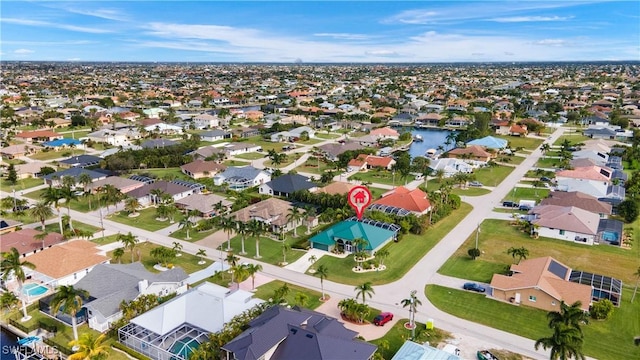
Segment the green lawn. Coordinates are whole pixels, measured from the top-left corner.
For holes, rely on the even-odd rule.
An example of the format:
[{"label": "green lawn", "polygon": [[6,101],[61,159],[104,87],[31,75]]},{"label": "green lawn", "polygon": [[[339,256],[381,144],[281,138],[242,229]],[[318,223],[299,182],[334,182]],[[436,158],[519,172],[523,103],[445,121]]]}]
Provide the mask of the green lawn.
[{"label": "green lawn", "polygon": [[[385,335],[384,337],[370,341],[372,343],[378,346],[378,353],[382,354],[384,359],[391,359],[400,348],[406,340],[411,339],[411,330],[405,329],[404,324],[410,321],[405,318],[400,318],[394,325]],[[430,345],[435,347],[441,342],[451,338],[451,334],[442,330],[435,328],[431,330],[427,330],[425,324],[416,322],[416,328],[415,332],[416,336],[415,341],[419,343],[429,342]],[[394,315],[400,317],[396,314]]]},{"label": "green lawn", "polygon": [[433,226],[425,230],[424,234],[420,235],[406,234],[399,242],[386,245],[389,255],[384,262],[388,269],[380,272],[353,273],[352,269],[355,265],[352,255],[343,259],[331,256],[324,256],[315,263],[314,268],[325,264],[329,273],[328,280],[351,285],[358,285],[370,280],[373,285],[385,284],[399,279],[412,267],[430,250],[470,212],[472,207],[464,202],[460,208]]},{"label": "green lawn", "polygon": [[325,131],[324,133],[316,132],[315,137],[321,139],[325,140],[332,139],[336,139],[340,137],[342,135],[337,134],[333,134],[331,133],[327,134]]},{"label": "green lawn", "polygon": [[560,162],[562,160],[558,158],[545,157],[541,157],[537,162],[535,166],[537,167],[544,168],[556,168]]},{"label": "green lawn", "polygon": [[[388,185],[393,185],[400,186],[405,182],[398,173],[394,175],[391,171],[378,169],[372,169],[365,172],[359,172],[353,175],[352,175],[347,179],[352,180],[360,180],[364,182],[376,183]],[[409,180],[413,180],[413,176],[406,179]]]},{"label": "green lawn", "polygon": [[254,153],[247,153],[235,155],[234,157],[237,158],[248,160],[255,160],[264,158],[267,155],[262,153],[256,152],[252,152]]},{"label": "green lawn", "polygon": [[46,161],[49,160],[61,158],[66,158],[72,156],[76,156],[80,155],[85,154],[85,151],[80,149],[75,149],[73,152],[69,149],[65,149],[58,151],[42,151],[38,153],[28,156],[30,158],[34,160]]},{"label": "green lawn", "polygon": [[[193,255],[189,254],[183,252],[181,256],[173,259],[170,263],[177,267],[181,268],[188,274],[201,270],[211,265],[212,261],[207,259],[205,264],[201,265],[198,264],[199,258]],[[141,261],[147,270],[154,273],[158,273],[158,271],[152,267],[158,263],[150,254],[151,250],[159,246],[149,242],[141,242],[134,248],[134,260],[138,261],[137,253],[139,249]],[[119,262],[112,260],[111,263],[120,263],[124,264],[131,263],[131,254],[130,250],[126,250],[124,255]],[[113,258],[113,250],[106,255],[109,257]]]},{"label": "green lawn", "polygon": [[[260,253],[261,258],[258,260],[271,264],[277,265],[283,261],[283,257],[282,242],[278,241],[262,236],[259,243]],[[245,250],[247,253],[246,257],[254,257],[256,254],[256,242],[254,237],[246,236],[245,243]],[[305,253],[303,250],[293,249],[286,250],[286,261],[291,264]],[[242,248],[241,243],[241,236],[237,236],[231,239],[231,246],[234,253],[239,254]],[[298,238],[294,239],[287,234],[285,240],[290,246],[299,241],[305,236],[304,231],[298,231]],[[223,245],[223,249],[226,249],[226,240]]]},{"label": "green lawn", "polygon": [[247,161],[231,160],[227,160],[223,162],[224,165],[229,166],[240,166],[238,167],[249,165],[252,163]]},{"label": "green lawn", "polygon": [[44,184],[43,180],[38,178],[29,178],[18,180],[16,184],[12,184],[3,177],[0,182],[0,187],[3,191],[10,192],[14,189],[18,192],[27,189]]},{"label": "green lawn", "polygon": [[320,139],[310,138],[311,139],[304,141],[300,141],[296,143],[307,145],[314,145],[319,143],[323,141],[324,141],[324,139]]},{"label": "green lawn", "polygon": [[201,240],[217,231],[216,229],[207,230],[202,232],[194,230],[193,229],[189,231],[189,235],[190,239],[188,241],[186,238],[186,232],[183,228],[170,234],[170,238],[171,237],[178,239],[187,241],[194,242]]},{"label": "green lawn", "polygon": [[312,173],[320,175],[328,171],[336,171],[336,174],[338,174],[336,170],[331,166],[326,163],[320,158],[320,161],[316,160],[308,160],[303,164],[297,166],[296,170],[301,172]]},{"label": "green lawn", "polygon": [[[290,292],[285,298],[288,304],[293,306],[294,304],[299,305],[312,310],[317,308],[322,303],[320,300],[322,294],[319,292],[288,283],[287,284],[290,290]],[[278,280],[273,280],[256,288],[256,291],[254,297],[267,301],[272,298],[275,290],[283,286],[285,282]],[[303,304],[296,304],[295,298],[298,293],[302,293],[307,295],[307,302]]]},{"label": "green lawn", "polygon": [[[87,224],[77,221],[73,220],[72,222],[74,230],[79,230],[93,233],[94,234],[100,230],[102,230],[100,228]],[[51,223],[46,225],[45,227],[45,231],[50,232],[59,232],[60,227],[58,222],[54,222],[56,223]],[[63,209],[63,215],[67,213]]]},{"label": "green lawn", "polygon": [[522,163],[526,158],[526,156],[519,156],[515,155],[511,156],[507,155],[499,155],[495,160],[496,162],[500,162],[510,164],[518,165]]},{"label": "green lawn", "polygon": [[452,192],[453,193],[460,196],[478,196],[485,195],[491,192],[489,189],[474,187],[467,187],[463,188],[454,188]]},{"label": "green lawn", "polygon": [[536,138],[525,137],[513,136],[507,136],[497,135],[495,137],[507,140],[511,148],[516,148],[521,147],[525,149],[533,150],[542,144],[544,140]]},{"label": "green lawn", "polygon": [[550,194],[550,190],[545,188],[532,188],[518,187],[514,187],[509,193],[503,200],[506,201],[513,201],[518,202],[521,200],[535,200],[537,202],[545,198]]},{"label": "green lawn", "polygon": [[118,241],[118,236],[119,235],[115,234],[113,235],[107,236],[103,238],[100,236],[95,236],[90,241],[100,246],[112,243]]},{"label": "green lawn", "polygon": [[479,249],[484,252],[477,260],[471,260],[467,254],[467,250],[475,246],[475,232],[466,241],[447,261],[438,271],[445,275],[489,283],[494,272],[503,273],[506,267],[513,263],[514,259],[505,252],[511,247],[525,247],[529,252],[529,258],[550,256],[574,269],[581,270],[614,277],[622,280],[624,284],[633,284],[637,279],[632,275],[638,267],[638,258],[640,258],[640,247],[635,244],[633,249],[625,249],[607,245],[589,246],[556,239],[541,238],[535,239],[524,233],[514,226],[509,226],[507,221],[501,220],[485,220],[481,225],[481,231],[479,235]]},{"label": "green lawn", "polygon": [[575,144],[582,143],[590,139],[589,137],[585,136],[580,132],[576,133],[568,134],[566,132],[556,140],[553,145],[556,146],[560,146],[565,139],[570,140],[571,144]]},{"label": "green lawn", "polygon": [[[70,208],[77,211],[82,212],[86,212],[93,211],[98,209],[98,204],[99,197],[94,194],[87,197],[83,196],[78,196],[77,199],[71,201]],[[46,189],[42,189],[25,194],[24,196],[35,200],[39,200],[42,196]],[[63,200],[60,205],[64,213],[66,210],[66,205]],[[91,204],[91,207],[88,205]]]},{"label": "green lawn", "polygon": [[158,178],[163,179],[177,179],[189,181],[194,181],[193,179],[186,175],[182,173],[179,167],[173,167],[171,168],[154,168],[148,169],[132,170],[132,174],[149,174]]},{"label": "green lawn", "polygon": [[496,186],[500,184],[515,168],[508,166],[497,165],[499,166],[489,166],[477,169],[472,173],[476,176],[476,181],[480,182],[486,186]]},{"label": "green lawn", "polygon": [[[156,220],[156,209],[152,207],[137,211],[141,214],[136,217],[129,217],[127,211],[119,211],[118,213],[110,215],[107,218],[111,220],[131,226],[136,227],[150,231],[157,231],[171,225],[169,221],[160,221]],[[175,217],[175,222],[179,222],[183,216],[181,213],[177,213]]]},{"label": "green lawn", "polygon": [[[479,323],[535,340],[542,337],[550,336],[552,332],[547,325],[546,312],[541,310],[499,302],[475,293],[433,285],[427,285],[425,292],[430,301],[439,309],[458,317]],[[633,346],[633,338],[640,333],[640,322],[637,317],[640,312],[640,302],[630,303],[630,290],[623,294],[622,306],[615,309],[611,319],[604,321],[593,321],[588,325],[582,327],[585,338],[583,350],[585,355],[601,359],[625,359],[640,358],[640,347]]]},{"label": "green lawn", "polygon": [[[39,224],[37,228],[39,230],[41,229],[40,222],[29,214],[28,210],[20,213],[16,213],[9,211],[0,211],[0,215],[1,215],[3,219],[7,219],[12,220],[19,221],[24,224],[38,223]],[[51,219],[57,217],[54,209],[54,214],[47,219]]]}]

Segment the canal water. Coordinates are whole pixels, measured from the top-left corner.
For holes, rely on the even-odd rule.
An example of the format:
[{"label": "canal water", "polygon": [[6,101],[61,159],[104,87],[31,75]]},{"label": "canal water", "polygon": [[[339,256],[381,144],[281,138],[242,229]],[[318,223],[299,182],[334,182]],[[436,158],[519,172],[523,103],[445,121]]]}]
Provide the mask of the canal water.
[{"label": "canal water", "polygon": [[[411,128],[412,136],[420,135],[423,139],[423,142],[415,141],[413,142],[409,150],[409,155],[413,158],[417,156],[425,156],[426,151],[430,149],[438,149],[438,146],[443,146],[446,150],[450,150],[454,145],[445,145],[447,135],[452,132],[448,130],[435,129]],[[397,129],[401,132],[407,130],[406,129]],[[439,154],[442,151],[438,151]]]},{"label": "canal water", "polygon": [[11,351],[11,350],[16,348],[18,346],[17,341],[17,336],[6,330],[3,327],[0,332],[0,343],[1,347],[0,356],[0,360],[15,360],[15,357]]}]

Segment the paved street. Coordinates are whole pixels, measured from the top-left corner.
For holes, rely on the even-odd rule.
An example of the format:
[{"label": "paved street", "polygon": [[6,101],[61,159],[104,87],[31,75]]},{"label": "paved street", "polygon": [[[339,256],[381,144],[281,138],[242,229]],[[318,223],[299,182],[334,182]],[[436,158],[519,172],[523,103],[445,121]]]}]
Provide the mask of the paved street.
[{"label": "paved street", "polygon": [[[376,286],[374,297],[367,303],[384,311],[392,311],[400,317],[408,317],[408,311],[400,306],[400,301],[409,296],[409,292],[415,288],[422,303],[418,310],[417,319],[421,323],[433,318],[437,327],[462,336],[470,336],[485,342],[487,347],[501,347],[534,358],[549,357],[546,351],[535,351],[533,347],[534,341],[502,331],[454,317],[437,309],[424,295],[424,285],[435,284],[458,288],[465,280],[446,277],[435,273],[444,263],[476,229],[484,219],[498,216],[491,211],[509,192],[526,172],[533,167],[541,155],[540,150],[536,150],[519,165],[513,171],[503,182],[487,195],[475,197],[464,197],[463,200],[473,205],[473,210],[400,280],[389,284]],[[320,291],[320,279],[302,273],[297,267],[290,269],[262,263],[264,275]],[[152,232],[132,227],[105,219],[103,224],[114,233],[124,233],[131,232],[142,241],[148,241],[170,247],[176,239],[168,237],[163,231]],[[325,291],[335,300],[354,296],[353,286],[331,282],[331,276],[324,283]],[[214,248],[207,248],[200,244],[180,241],[184,247],[183,251],[194,254],[201,248],[206,248],[208,258],[215,260],[224,258],[227,254]],[[72,219],[96,226],[100,226],[99,214],[94,213],[83,213],[71,211]],[[563,134],[564,128],[555,131],[548,142],[552,143]],[[241,261],[254,262],[252,258]],[[11,195],[2,191],[2,196]]]}]

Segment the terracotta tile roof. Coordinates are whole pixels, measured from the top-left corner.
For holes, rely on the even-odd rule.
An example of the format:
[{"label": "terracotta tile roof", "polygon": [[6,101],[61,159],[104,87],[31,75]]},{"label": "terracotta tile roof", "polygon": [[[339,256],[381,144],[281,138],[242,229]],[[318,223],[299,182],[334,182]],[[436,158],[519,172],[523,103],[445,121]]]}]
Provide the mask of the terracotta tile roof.
[{"label": "terracotta tile roof", "polygon": [[16,135],[16,137],[23,138],[31,138],[52,137],[62,137],[62,135],[58,133],[48,130],[38,130],[40,131],[35,131],[23,132]]},{"label": "terracotta tile roof", "polygon": [[[11,250],[11,248],[16,248],[20,254],[26,254],[42,248],[42,240],[37,240],[33,238],[42,232],[34,229],[23,229],[17,231],[1,235],[0,250],[2,252],[6,252]],[[59,243],[63,240],[63,235],[56,233],[50,233],[44,238],[45,247]]]},{"label": "terracotta tile roof", "polygon": [[98,254],[99,251],[94,243],[84,240],[75,240],[49,248],[30,256],[29,261],[35,265],[35,271],[55,279],[57,279],[108,261],[108,257]]},{"label": "terracotta tile roof", "polygon": [[[556,173],[556,177],[565,177],[570,178],[591,180],[602,181],[610,181],[613,171],[602,167],[596,166],[590,166],[588,167],[578,167],[572,170],[566,170],[560,171]],[[609,172],[609,176],[602,174],[603,169],[605,172]]]},{"label": "terracotta tile roof", "polygon": [[399,132],[395,130],[387,127],[377,129],[371,130],[370,135],[392,136],[399,136]]},{"label": "terracotta tile roof", "polygon": [[523,126],[515,124],[511,126],[510,131],[511,133],[526,134],[527,132],[526,126]]},{"label": "terracotta tile roof", "polygon": [[349,192],[349,191],[357,185],[349,183],[343,182],[341,182],[337,181],[339,182],[334,182],[324,187],[319,189],[318,192],[322,193],[326,193],[331,195],[338,194],[345,194]]},{"label": "terracotta tile roof", "polygon": [[540,203],[540,205],[574,206],[581,209],[600,214],[600,213],[610,215],[612,212],[612,206],[611,204],[599,201],[596,197],[577,191],[571,192],[554,191],[550,193],[549,197],[544,199]]},{"label": "terracotta tile roof", "polygon": [[491,157],[491,153],[487,152],[482,146],[478,145],[470,145],[464,148],[457,148],[453,149],[448,152],[449,154],[458,155],[463,155],[470,154],[475,157],[480,157],[484,158]]},{"label": "terracotta tile roof", "polygon": [[386,205],[404,209],[412,212],[421,214],[427,212],[431,207],[431,206],[426,193],[419,189],[410,190],[402,186],[401,186],[383,195],[381,199],[376,200],[374,204]]},{"label": "terracotta tile roof", "polygon": [[[513,290],[531,288],[536,288],[548,294],[559,301],[564,301],[569,304],[579,301],[582,303],[582,309],[588,311],[591,300],[592,291],[591,286],[576,283],[568,281],[571,269],[565,265],[550,257],[537,258],[524,260],[519,263],[511,266],[512,276],[507,276],[499,274],[494,274],[490,286],[493,288],[501,290]],[[560,272],[556,271],[552,272],[552,268],[560,269]],[[561,272],[565,272],[564,277],[560,277]]]},{"label": "terracotta tile roof", "polygon": [[367,156],[365,161],[369,166],[374,167],[382,167],[386,168],[387,167],[395,161],[393,158],[389,157],[385,157],[369,155],[370,156]]}]

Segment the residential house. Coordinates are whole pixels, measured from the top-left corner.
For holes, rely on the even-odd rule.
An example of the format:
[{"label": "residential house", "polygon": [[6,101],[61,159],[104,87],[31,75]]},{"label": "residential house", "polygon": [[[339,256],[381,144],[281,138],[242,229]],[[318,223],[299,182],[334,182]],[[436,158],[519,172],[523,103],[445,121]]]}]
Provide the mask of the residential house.
[{"label": "residential house", "polygon": [[383,194],[381,198],[373,202],[369,209],[403,216],[412,213],[419,216],[427,213],[432,209],[427,194],[418,188],[410,190],[402,186],[400,186],[388,192]]},{"label": "residential house", "polygon": [[399,136],[399,132],[391,128],[387,127],[383,127],[383,128],[374,129],[370,131],[369,135],[375,136],[379,138],[385,139],[389,139],[398,140]]},{"label": "residential house", "polygon": [[194,158],[196,160],[203,160],[209,158],[216,158],[222,160],[226,158],[227,154],[223,148],[216,147],[212,146],[207,146],[198,149],[190,153]]},{"label": "residential house", "polygon": [[278,234],[293,230],[293,228],[302,225],[302,220],[295,222],[289,220],[288,217],[295,205],[290,202],[276,198],[270,198],[250,205],[231,214],[230,217],[244,223],[254,220],[261,222],[270,228],[271,232]]},{"label": "residential house", "polygon": [[106,143],[113,146],[122,146],[130,144],[129,139],[125,133],[108,129],[104,129],[93,132],[86,135],[87,140],[90,140],[99,143]]},{"label": "residential house", "polygon": [[468,142],[467,145],[477,145],[482,146],[489,149],[501,150],[507,148],[508,144],[508,141],[503,139],[491,136],[487,136],[480,139],[476,139]]},{"label": "residential house", "polygon": [[187,290],[186,280],[188,276],[183,269],[177,267],[158,273],[150,272],[139,262],[128,264],[100,264],[96,266],[83,278],[74,285],[75,288],[88,291],[90,298],[86,300],[83,306],[87,311],[88,324],[90,328],[102,332],[108,331],[112,324],[122,317],[121,302],[132,302],[141,295],[153,294],[159,296],[165,296],[172,293],[181,294]]},{"label": "residential house", "polygon": [[373,254],[377,250],[381,248],[388,243],[396,239],[399,227],[395,225],[375,222],[371,224],[367,222],[358,221],[355,218],[340,222],[333,226],[309,239],[311,248],[327,251],[332,251],[335,249],[347,252],[356,252],[356,249],[352,242],[356,239],[363,239],[365,242],[364,247],[358,250]]},{"label": "residential house", "polygon": [[192,194],[175,202],[176,207],[182,210],[189,211],[194,211],[198,213],[198,216],[205,218],[216,216],[221,212],[225,213],[229,211],[234,203],[221,196],[213,194]]},{"label": "residential house", "polygon": [[579,167],[569,170],[563,170],[556,173],[557,187],[560,191],[579,191],[598,198],[607,197],[613,173],[612,169],[600,166],[589,166],[587,167]]},{"label": "residential house", "polygon": [[181,172],[194,179],[205,178],[210,178],[220,172],[225,170],[226,166],[222,164],[218,163],[214,161],[194,160],[194,161],[184,165],[180,166]]},{"label": "residential house", "polygon": [[176,201],[198,192],[198,189],[184,184],[180,184],[175,181],[170,182],[166,181],[157,181],[150,184],[146,184],[140,187],[134,189],[126,193],[126,196],[137,199],[141,206],[148,206],[158,201],[152,191],[159,190],[168,195],[175,201]]},{"label": "residential house", "polygon": [[258,169],[251,166],[246,166],[244,167],[228,167],[225,171],[214,176],[214,185],[219,186],[225,183],[229,189],[239,191],[247,189],[256,186],[258,186],[271,180],[271,174],[261,169]]},{"label": "residential house", "polygon": [[55,186],[60,186],[62,183],[62,179],[66,177],[70,177],[76,179],[76,186],[78,185],[77,181],[78,181],[80,175],[84,173],[88,174],[92,181],[93,182],[107,178],[108,174],[101,172],[86,169],[78,167],[74,167],[63,170],[60,170],[50,174],[43,176],[44,184]]},{"label": "residential house", "polygon": [[135,180],[130,178],[126,178],[115,176],[112,176],[99,180],[93,182],[86,187],[93,192],[98,192],[107,185],[110,185],[114,187],[124,194],[132,191],[136,189],[140,188],[146,184],[141,181]]},{"label": "residential house", "polygon": [[187,360],[191,354],[200,344],[209,340],[209,334],[220,332],[226,324],[230,322],[232,318],[262,303],[262,300],[254,299],[252,293],[244,290],[229,291],[226,287],[206,282],[132,319],[130,323],[118,329],[119,342],[140,353],[154,360]]},{"label": "residential house", "polygon": [[275,306],[268,309],[249,323],[249,328],[221,348],[226,354],[226,359],[243,360],[284,360],[288,359],[327,360],[347,359],[352,360],[371,360],[377,350],[375,345],[357,339],[358,333],[345,327],[341,322],[336,319],[314,311],[297,307],[291,308]]},{"label": "residential house", "polygon": [[91,155],[80,155],[76,156],[73,156],[69,158],[58,161],[59,166],[63,168],[69,168],[74,167],[83,168],[95,166],[99,165],[103,159],[99,157]]},{"label": "residential house", "polygon": [[572,153],[573,159],[589,159],[593,161],[596,165],[600,166],[604,166],[607,164],[609,157],[608,152],[604,152],[593,150],[580,150]]},{"label": "residential house", "polygon": [[315,138],[315,130],[310,127],[306,126],[302,126],[289,130],[290,131],[285,131],[274,133],[270,135],[270,139],[272,142],[293,141],[302,137],[303,133],[306,133],[309,138]]},{"label": "residential house", "polygon": [[36,131],[25,131],[20,133],[15,136],[16,138],[24,141],[29,144],[36,142],[50,141],[54,140],[63,139],[63,135],[49,130],[38,130]]},{"label": "residential house", "polygon": [[294,192],[306,190],[309,191],[313,191],[318,185],[310,181],[308,177],[297,174],[285,174],[259,186],[259,193],[275,196],[280,196],[287,197]]},{"label": "residential house", "polygon": [[217,115],[212,115],[205,113],[198,115],[192,119],[193,125],[198,129],[204,129],[215,128],[219,126],[219,119]]},{"label": "residential house", "polygon": [[26,144],[18,144],[14,145],[10,145],[6,147],[0,149],[0,156],[7,159],[13,159],[19,157],[28,156],[36,153],[42,150],[42,147],[38,145]]},{"label": "residential house", "polygon": [[444,172],[444,177],[446,178],[451,177],[458,173],[473,173],[473,166],[462,160],[453,158],[440,158],[438,159],[432,160],[429,167],[433,173],[437,172],[441,170]]},{"label": "residential house", "polygon": [[34,269],[26,270],[27,274],[33,279],[46,285],[53,288],[63,285],[74,285],[91,271],[96,266],[100,264],[109,263],[110,259],[105,256],[100,254],[101,252],[94,243],[84,240],[72,240],[47,248],[28,257],[30,262],[35,265]]},{"label": "residential house", "polygon": [[533,232],[540,236],[590,245],[594,244],[598,229],[600,218],[598,214],[573,206],[545,205],[535,207],[528,213],[534,217],[529,222],[534,225]]},{"label": "residential house", "polygon": [[157,139],[150,139],[146,141],[141,144],[142,148],[163,148],[173,146],[179,144],[175,141],[161,138]]},{"label": "residential house", "polygon": [[155,124],[144,127],[144,130],[150,133],[153,133],[167,135],[171,135],[182,134],[183,130],[182,127],[170,124],[160,122],[160,123]]},{"label": "residential house", "polygon": [[390,360],[461,360],[460,356],[443,351],[431,346],[427,343],[423,344],[416,343],[410,340],[406,340]]},{"label": "residential house", "polygon": [[42,168],[51,167],[51,164],[38,161],[33,161],[35,162],[31,162],[23,164],[15,165],[15,169],[17,174],[18,179],[35,178],[40,177]]},{"label": "residential house", "polygon": [[547,311],[560,311],[560,306],[562,302],[570,304],[580,301],[582,310],[586,312],[590,307],[592,299],[592,290],[591,286],[569,281],[572,272],[570,268],[551,257],[542,257],[523,260],[518,264],[511,265],[511,276],[499,274],[494,274],[490,284],[493,297],[499,300],[510,302],[517,305],[523,305],[533,307]]},{"label": "residential house", "polygon": [[360,137],[354,138],[354,140],[358,142],[361,145],[365,147],[377,147],[381,138],[380,136],[368,134]]},{"label": "residential house", "polygon": [[232,132],[234,132],[234,136],[237,136],[241,138],[247,138],[260,135],[260,129],[257,127],[246,127],[248,128],[237,129]]},{"label": "residential house", "polygon": [[567,192],[559,191],[550,192],[549,196],[541,201],[539,205],[554,205],[567,207],[572,206],[594,213],[598,214],[600,218],[605,218],[612,214],[612,208],[611,204],[600,201],[595,197],[578,191]]},{"label": "residential house", "polygon": [[[47,234],[42,240],[37,240],[36,237],[43,232],[38,230],[29,228],[16,230],[10,226],[14,223],[10,220],[2,220],[7,224],[2,231],[6,231],[2,236],[2,240],[0,243],[0,252],[8,252],[15,247],[22,256],[27,256],[50,247],[63,241],[64,237],[60,234],[52,232]],[[14,230],[16,231],[9,232],[9,230]]]},{"label": "residential house", "polygon": [[358,170],[380,168],[388,170],[391,170],[396,163],[395,159],[391,157],[369,155],[367,154],[360,154],[357,158],[350,161],[348,165],[351,170],[349,171]]},{"label": "residential house", "polygon": [[331,161],[337,161],[339,155],[347,151],[354,150],[360,150],[366,148],[357,142],[349,141],[343,143],[330,143],[319,146],[320,151],[322,152],[325,158]]},{"label": "residential house", "polygon": [[305,125],[309,125],[310,121],[310,120],[307,116],[301,115],[293,115],[282,118],[278,121],[282,124],[294,124]]},{"label": "residential house", "polygon": [[231,138],[231,133],[229,132],[217,129],[213,129],[213,130],[206,131],[199,134],[200,137],[202,141],[204,141],[213,142]]},{"label": "residential house", "polygon": [[463,160],[471,160],[476,163],[480,163],[485,164],[491,160],[494,156],[491,152],[486,151],[484,147],[477,145],[472,145],[462,148],[456,148],[451,150],[446,153],[448,158],[455,158]]},{"label": "residential house", "polygon": [[226,152],[228,156],[235,156],[241,154],[252,152],[259,152],[262,148],[262,146],[249,143],[229,143],[223,147],[224,151]]},{"label": "residential house", "polygon": [[346,194],[353,188],[358,185],[350,183],[337,181],[329,184],[321,188],[317,189],[317,193],[325,193],[331,195],[341,194]]}]

